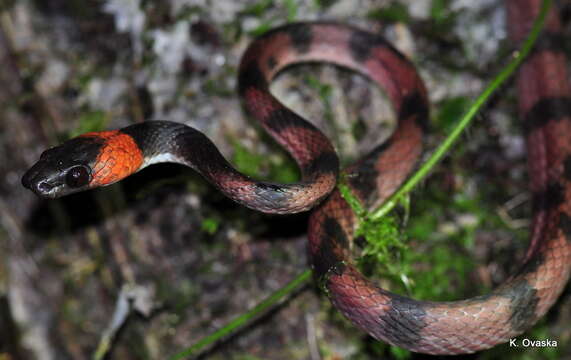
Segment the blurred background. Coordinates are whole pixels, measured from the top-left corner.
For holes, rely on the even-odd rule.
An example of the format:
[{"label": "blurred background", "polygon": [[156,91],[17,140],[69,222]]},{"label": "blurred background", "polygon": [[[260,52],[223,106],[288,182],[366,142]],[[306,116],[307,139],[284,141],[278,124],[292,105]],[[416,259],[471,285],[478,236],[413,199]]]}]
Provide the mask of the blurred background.
[{"label": "blurred background", "polygon": [[[278,25],[291,21],[325,19],[347,22],[384,35],[416,64],[431,94],[432,131],[427,142],[430,150],[439,143],[472,100],[509,59],[514,45],[506,41],[504,3],[496,1],[436,0],[425,1],[323,0],[165,0],[1,0],[0,5],[0,301],[0,359],[88,359],[94,355],[120,359],[162,359],[179,352],[247,310],[308,268],[305,237],[307,214],[283,217],[263,215],[243,208],[226,199],[191,170],[177,165],[156,165],[120,183],[105,188],[50,201],[40,200],[20,185],[20,177],[44,149],[83,132],[121,127],[153,118],[183,122],[205,132],[240,170],[257,177],[279,181],[294,181],[298,174],[294,163],[246,114],[236,93],[237,66],[242,53],[252,38]],[[370,249],[359,262],[365,271],[395,291],[428,300],[453,300],[484,293],[505,279],[525,253],[531,205],[526,185],[525,146],[515,109],[516,99],[512,81],[500,91],[451,154],[413,194],[410,211],[397,220],[405,225],[396,235],[402,244],[388,247],[389,259]],[[380,344],[354,328],[332,306],[313,281],[289,296],[287,301],[199,356],[211,359],[404,359],[425,357]],[[331,66],[300,66],[280,76],[271,89],[281,100],[323,128],[335,142],[346,164],[390,134],[394,114],[380,90],[358,75]],[[524,338],[557,340],[558,348],[516,350],[503,345],[469,358],[571,359],[571,297],[568,289],[550,313]],[[571,5],[562,0],[560,15],[570,35]]]}]

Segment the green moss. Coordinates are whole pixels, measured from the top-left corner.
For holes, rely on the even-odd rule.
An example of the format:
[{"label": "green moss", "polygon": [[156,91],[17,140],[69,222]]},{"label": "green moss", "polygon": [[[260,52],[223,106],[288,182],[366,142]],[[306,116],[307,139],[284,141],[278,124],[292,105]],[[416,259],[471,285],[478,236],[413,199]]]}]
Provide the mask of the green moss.
[{"label": "green moss", "polygon": [[212,217],[208,217],[210,218],[206,218],[202,221],[201,228],[202,230],[210,235],[212,235],[217,232],[218,229],[220,225],[220,220],[216,218]]},{"label": "green moss", "polygon": [[296,20],[297,18],[298,10],[298,6],[296,0],[283,0],[283,2],[287,12],[287,20],[288,22],[292,22]]},{"label": "green moss", "polygon": [[243,9],[240,13],[242,15],[248,15],[256,17],[262,17],[265,13],[267,11],[274,5],[274,1],[272,0],[261,0],[259,1],[254,3],[250,5]]},{"label": "green moss", "polygon": [[343,181],[339,186],[342,195],[352,208],[359,219],[359,225],[355,235],[357,237],[363,237],[366,241],[363,247],[361,256],[358,260],[358,264],[365,274],[372,275],[385,279],[389,279],[394,283],[408,290],[409,278],[411,266],[402,261],[404,254],[408,252],[408,248],[402,236],[400,222],[398,217],[391,215],[375,220],[367,219],[367,212],[357,198],[352,195],[350,189]]},{"label": "green moss", "polygon": [[283,183],[288,183],[296,181],[299,177],[299,172],[295,163],[290,159],[285,156],[265,156],[258,153],[254,153],[249,150],[237,140],[232,141],[234,149],[232,160],[237,169],[247,175],[260,179],[268,178],[272,181]]},{"label": "green moss", "polygon": [[431,17],[436,24],[443,24],[451,21],[451,18],[453,18],[453,14],[450,10],[450,0],[432,0],[431,4],[430,13]]},{"label": "green moss", "polygon": [[380,8],[370,11],[367,15],[368,18],[378,20],[389,23],[392,22],[396,22],[409,23],[411,19],[408,9],[404,4],[393,2],[388,6]]},{"label": "green moss", "polygon": [[84,133],[97,131],[101,131],[106,128],[107,123],[109,119],[108,115],[105,111],[95,110],[93,111],[88,111],[82,114],[79,118],[77,127],[73,130],[71,132],[69,137],[74,137]]},{"label": "green moss", "polygon": [[393,357],[398,360],[403,360],[411,358],[412,354],[410,351],[405,349],[394,346],[390,346],[390,352]]},{"label": "green moss", "polygon": [[403,261],[404,253],[409,251],[400,229],[398,218],[394,216],[388,216],[379,220],[363,222],[358,229],[357,236],[362,236],[366,239],[366,243],[363,248],[361,256],[358,261],[358,263],[365,273],[373,274],[383,279],[388,279],[409,291],[408,286],[410,283],[409,279],[411,270],[411,266]]},{"label": "green moss", "polygon": [[232,142],[234,151],[233,153],[232,162],[236,167],[240,171],[247,175],[251,176],[255,176],[260,174],[264,161],[264,157],[261,155],[250,151],[243,145],[237,140]]},{"label": "green moss", "polygon": [[458,120],[464,114],[471,104],[471,99],[467,97],[453,97],[443,100],[438,106],[438,111],[433,124],[437,131],[444,133],[449,133],[456,124]]}]

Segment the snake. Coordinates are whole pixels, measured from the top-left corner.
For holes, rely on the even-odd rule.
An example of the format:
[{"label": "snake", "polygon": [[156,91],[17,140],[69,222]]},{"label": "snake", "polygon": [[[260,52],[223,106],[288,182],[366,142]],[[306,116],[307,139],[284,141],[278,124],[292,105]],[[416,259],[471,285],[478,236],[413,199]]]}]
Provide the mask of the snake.
[{"label": "snake", "polygon": [[[339,178],[344,177],[350,190],[368,210],[375,208],[391,195],[418,165],[428,124],[430,106],[425,85],[411,62],[381,36],[352,26],[333,22],[304,22],[288,24],[270,30],[253,41],[242,56],[238,74],[238,92],[247,110],[273,139],[290,153],[300,169],[300,181],[286,184],[258,181],[236,170],[202,132],[181,123],[162,121],[146,121],[116,130],[86,133],[43,152],[38,161],[22,176],[22,184],[42,198],[54,198],[114,183],[152,164],[171,161],[191,167],[229,198],[251,209],[272,214],[288,214],[311,210],[308,229],[308,252],[312,268],[334,306],[356,326],[376,339],[416,352],[432,354],[452,354],[473,353],[505,342],[532,327],[552,306],[565,287],[571,270],[571,93],[567,79],[565,54],[558,45],[561,39],[561,26],[555,12],[551,11],[539,44],[519,70],[517,81],[520,115],[527,142],[528,162],[533,211],[529,249],[516,272],[488,294],[458,301],[438,302],[411,299],[381,288],[361,274],[351,256],[357,217],[336,186]],[[362,74],[383,89],[395,110],[397,125],[390,137],[356,162],[341,170],[339,158],[331,141],[315,126],[281,103],[269,90],[270,83],[285,67],[306,62],[330,63]],[[522,41],[539,9],[538,0],[508,0],[509,36],[515,43]]]}]

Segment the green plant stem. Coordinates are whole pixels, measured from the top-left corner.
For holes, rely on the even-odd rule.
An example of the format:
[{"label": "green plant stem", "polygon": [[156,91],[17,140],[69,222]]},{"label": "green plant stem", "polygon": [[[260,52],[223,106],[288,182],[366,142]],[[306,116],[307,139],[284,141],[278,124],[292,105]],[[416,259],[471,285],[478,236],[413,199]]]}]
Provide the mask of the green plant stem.
[{"label": "green plant stem", "polygon": [[369,218],[373,220],[381,218],[396,206],[401,198],[408,193],[424,179],[432,169],[446,154],[459,137],[464,130],[472,121],[491,96],[514,72],[528,55],[537,39],[545,21],[546,15],[551,5],[552,0],[544,0],[538,16],[535,20],[531,31],[523,44],[521,50],[515,53],[514,57],[508,64],[491,82],[468,110],[462,117],[457,125],[453,129],[451,133],[440,145],[429,158],[405,183],[405,184],[380,206],[369,214]]},{"label": "green plant stem", "polygon": [[171,357],[170,360],[176,360],[195,355],[209,345],[212,344],[241,326],[245,324],[277,303],[292,292],[302,284],[310,279],[312,272],[308,269],[299,275],[283,287],[276,291],[253,308],[245,313],[239,316],[223,327],[211,334],[203,338],[187,349]]}]

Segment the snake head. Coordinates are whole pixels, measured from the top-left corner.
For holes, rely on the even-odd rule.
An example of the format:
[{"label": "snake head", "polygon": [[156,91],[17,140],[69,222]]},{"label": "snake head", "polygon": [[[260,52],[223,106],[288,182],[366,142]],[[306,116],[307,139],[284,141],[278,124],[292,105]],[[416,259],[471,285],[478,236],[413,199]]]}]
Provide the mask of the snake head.
[{"label": "snake head", "polygon": [[48,149],[42,153],[39,160],[23,175],[22,180],[23,186],[29,189],[42,198],[55,198],[92,188],[93,168],[98,154],[102,145],[100,141],[96,141],[92,138],[84,137],[78,137],[67,141],[58,146]]},{"label": "snake head", "polygon": [[27,171],[22,178],[22,185],[43,198],[55,198],[96,187],[109,185],[120,180],[141,169],[144,161],[143,153],[132,136],[117,130],[87,133],[67,141],[42,153],[38,162]]}]

